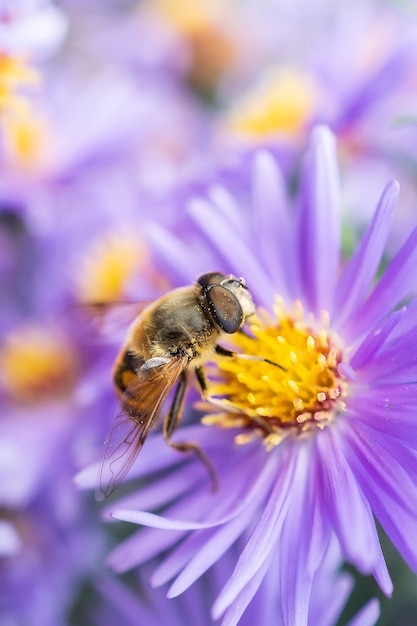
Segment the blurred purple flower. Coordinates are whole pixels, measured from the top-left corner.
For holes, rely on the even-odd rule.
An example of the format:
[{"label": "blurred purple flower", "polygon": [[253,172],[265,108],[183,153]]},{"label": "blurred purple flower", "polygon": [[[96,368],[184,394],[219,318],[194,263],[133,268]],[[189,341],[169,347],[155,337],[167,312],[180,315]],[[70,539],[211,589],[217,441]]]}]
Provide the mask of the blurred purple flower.
[{"label": "blurred purple flower", "polygon": [[93,572],[103,550],[103,538],[86,509],[82,507],[78,495],[68,491],[69,482],[61,481],[54,488],[50,487],[38,500],[27,507],[13,511],[2,509],[0,513],[0,623],[5,624],[41,624],[47,626],[64,626],[68,624],[67,615],[78,595],[85,577]]},{"label": "blurred purple flower", "polygon": [[[183,429],[176,436],[197,441],[205,449],[219,476],[219,491],[213,495],[203,469],[195,459],[184,459],[164,447],[158,435],[150,439],[132,471],[132,476],[148,476],[164,468],[165,472],[126,500],[109,505],[112,517],[150,527],[137,533],[114,551],[109,562],[118,571],[124,571],[170,549],[151,579],[156,586],[173,580],[168,596],[180,595],[221,557],[240,536],[246,541],[234,570],[214,603],[211,616],[226,625],[236,624],[273,562],[279,570],[277,590],[284,623],[307,624],[314,578],[333,532],[338,537],[344,557],[364,574],[372,574],[385,594],[390,595],[393,588],[379,543],[373,514],[411,567],[417,571],[417,551],[412,539],[416,533],[417,480],[415,424],[416,387],[415,300],[400,308],[415,282],[417,259],[417,229],[413,231],[374,287],[373,282],[386,245],[399,184],[388,183],[362,240],[353,256],[341,268],[340,247],[340,192],[334,140],[328,129],[320,126],[313,132],[310,147],[305,159],[296,211],[287,212],[285,188],[274,158],[262,151],[254,158],[250,184],[242,204],[220,187],[207,197],[189,201],[188,210],[195,223],[195,231],[207,241],[201,257],[191,258],[187,238],[193,239],[193,231],[185,232],[182,241],[153,226],[154,246],[167,264],[173,249],[179,282],[192,282],[211,250],[212,268],[244,276],[258,304],[274,309],[277,317],[263,315],[251,325],[251,335],[238,335],[235,344],[240,351],[266,357],[286,367],[284,372],[266,363],[221,358],[218,371],[210,369],[211,392],[229,400],[239,412],[218,409],[204,418],[205,424]],[[94,485],[92,472],[79,475],[79,484]],[[149,513],[146,509],[162,511],[164,515]]]}]

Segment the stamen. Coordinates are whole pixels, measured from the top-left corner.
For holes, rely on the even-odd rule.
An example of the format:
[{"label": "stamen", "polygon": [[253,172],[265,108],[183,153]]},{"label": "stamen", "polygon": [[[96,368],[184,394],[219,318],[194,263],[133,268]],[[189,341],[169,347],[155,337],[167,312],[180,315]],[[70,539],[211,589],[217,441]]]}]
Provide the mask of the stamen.
[{"label": "stamen", "polygon": [[[311,315],[307,317],[309,323],[305,322],[303,309],[300,303],[295,304],[295,312],[287,313],[282,302],[278,301],[274,309],[276,318],[272,319],[261,311],[250,326],[251,334],[237,334],[234,338],[234,350],[257,359],[237,359],[219,356],[216,380],[209,383],[210,396],[217,396],[217,402],[226,403],[233,408],[233,413],[226,409],[215,421],[212,416],[204,418],[203,423],[225,427],[234,427],[243,429],[237,440],[241,444],[254,438],[253,433],[262,438],[267,449],[271,449],[291,434],[304,435],[326,427],[345,409],[343,398],[347,393],[348,382],[339,371],[343,353],[331,333],[329,325],[321,326],[316,330],[314,320]],[[274,367],[271,363],[281,364],[282,368]],[[321,321],[325,320],[328,315],[322,314]]]}]

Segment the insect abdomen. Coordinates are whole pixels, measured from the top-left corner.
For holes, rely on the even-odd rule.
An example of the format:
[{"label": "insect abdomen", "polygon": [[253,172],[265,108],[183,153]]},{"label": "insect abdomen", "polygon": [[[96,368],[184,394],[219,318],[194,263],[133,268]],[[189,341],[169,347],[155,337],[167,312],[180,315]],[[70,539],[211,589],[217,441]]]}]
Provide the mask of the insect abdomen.
[{"label": "insect abdomen", "polygon": [[117,361],[114,369],[113,378],[116,389],[119,395],[123,395],[134,380],[137,379],[137,372],[138,370],[144,362],[142,359],[126,349]]}]

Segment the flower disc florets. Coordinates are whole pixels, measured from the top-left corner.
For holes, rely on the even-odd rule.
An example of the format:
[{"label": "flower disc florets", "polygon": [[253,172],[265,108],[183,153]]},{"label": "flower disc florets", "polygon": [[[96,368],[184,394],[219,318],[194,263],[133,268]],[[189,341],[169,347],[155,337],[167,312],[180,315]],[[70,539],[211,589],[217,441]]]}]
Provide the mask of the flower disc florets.
[{"label": "flower disc florets", "polygon": [[222,375],[209,386],[212,396],[221,396],[227,411],[204,417],[203,422],[224,427],[240,427],[246,430],[236,438],[237,443],[245,443],[259,436],[264,438],[265,445],[269,448],[279,444],[288,434],[301,434],[326,427],[345,408],[343,399],[347,392],[347,382],[339,372],[339,365],[342,361],[342,352],[328,330],[328,317],[323,313],[320,326],[306,320],[300,303],[296,303],[295,310],[289,315],[280,302],[274,309],[276,320],[262,313],[251,320],[250,334],[239,333],[234,340],[236,348],[240,353],[257,357],[257,359],[220,357],[218,365]]}]

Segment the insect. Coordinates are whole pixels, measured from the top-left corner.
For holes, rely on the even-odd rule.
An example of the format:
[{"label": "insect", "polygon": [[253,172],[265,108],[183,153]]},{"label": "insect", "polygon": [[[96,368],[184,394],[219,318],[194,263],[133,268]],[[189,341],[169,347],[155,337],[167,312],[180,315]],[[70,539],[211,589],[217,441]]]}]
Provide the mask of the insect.
[{"label": "insect", "polygon": [[194,369],[203,397],[207,397],[207,387],[203,366],[214,352],[227,356],[239,356],[217,344],[223,335],[236,333],[255,309],[251,295],[243,279],[217,272],[210,272],[199,277],[195,284],[173,290],[151,304],[134,320],[129,329],[126,340],[116,359],[113,371],[113,378],[117,393],[120,397],[121,413],[114,418],[105,446],[105,451],[99,474],[99,483],[96,496],[99,500],[108,496],[127,474],[143,445],[170,390],[177,384],[172,403],[163,423],[163,435],[168,445],[182,452],[195,452],[206,466],[214,483],[215,477],[213,469],[203,450],[194,442],[172,442],[171,437],[180,419],[190,370]]}]

